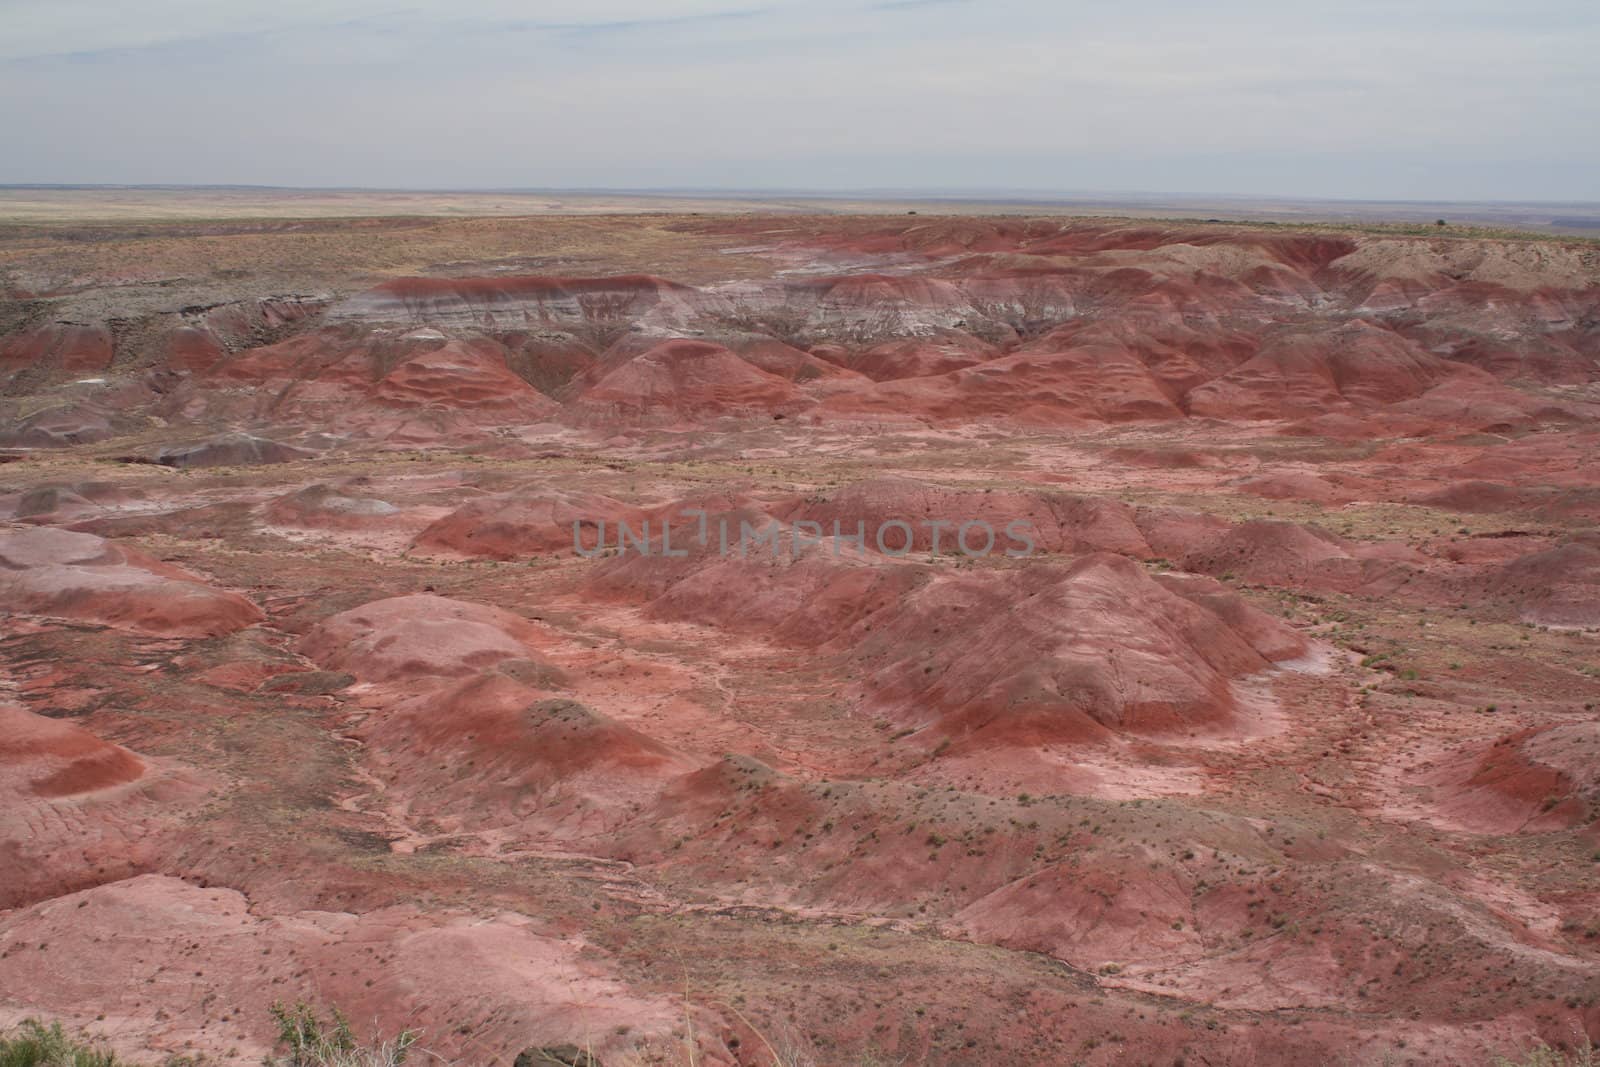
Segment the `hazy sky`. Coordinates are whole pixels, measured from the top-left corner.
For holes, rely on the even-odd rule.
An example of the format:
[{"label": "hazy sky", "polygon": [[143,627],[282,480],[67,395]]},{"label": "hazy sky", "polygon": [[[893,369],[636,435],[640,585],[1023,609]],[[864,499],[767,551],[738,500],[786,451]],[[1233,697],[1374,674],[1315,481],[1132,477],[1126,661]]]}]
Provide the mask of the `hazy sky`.
[{"label": "hazy sky", "polygon": [[1007,188],[1046,191],[1130,190],[1375,198],[1600,199],[1600,4],[1593,0],[1273,0],[583,0],[0,0],[0,182],[221,183],[435,187]]}]

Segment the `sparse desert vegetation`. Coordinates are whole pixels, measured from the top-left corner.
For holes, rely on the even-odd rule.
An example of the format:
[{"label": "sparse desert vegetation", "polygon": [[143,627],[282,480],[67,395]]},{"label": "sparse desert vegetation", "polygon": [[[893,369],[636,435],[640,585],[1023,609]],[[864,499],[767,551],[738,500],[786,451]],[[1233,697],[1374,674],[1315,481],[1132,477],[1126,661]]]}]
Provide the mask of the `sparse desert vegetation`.
[{"label": "sparse desert vegetation", "polygon": [[12,1033],[18,1062],[132,1063],[710,1065],[1061,1063],[1585,1063],[1600,1022],[1599,727],[1600,271],[1589,245],[1469,236],[1455,217],[1421,236],[1308,227],[938,214],[784,214],[60,223],[0,230],[0,826],[0,1009],[63,1024]]},{"label": "sparse desert vegetation", "polygon": [[59,1023],[46,1025],[35,1020],[26,1020],[14,1030],[0,1037],[0,1065],[7,1067],[118,1067],[119,1062],[114,1054],[68,1036]]}]

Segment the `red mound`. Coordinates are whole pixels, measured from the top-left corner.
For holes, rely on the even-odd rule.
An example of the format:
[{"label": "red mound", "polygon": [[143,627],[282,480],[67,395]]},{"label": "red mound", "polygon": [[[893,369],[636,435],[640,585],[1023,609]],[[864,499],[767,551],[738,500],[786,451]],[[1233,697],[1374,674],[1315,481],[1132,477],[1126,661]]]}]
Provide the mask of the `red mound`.
[{"label": "red mound", "polygon": [[419,353],[394,368],[377,383],[372,395],[381,402],[394,406],[494,411],[531,421],[549,416],[559,410],[559,406],[509,369],[503,349],[495,343],[453,341],[438,348]]},{"label": "red mound", "polygon": [[1268,520],[1254,520],[1172,547],[1183,548],[1175,558],[1185,569],[1205,574],[1234,577],[1252,584],[1334,590],[1378,589],[1406,580],[1425,560],[1417,550],[1401,543],[1353,544],[1315,526]]},{"label": "red mound", "polygon": [[1431,776],[1440,810],[1453,821],[1474,830],[1492,833],[1558,830],[1594,821],[1600,810],[1600,723],[1583,722],[1533,728],[1501,737],[1492,744],[1453,761]]},{"label": "red mound", "polygon": [[861,375],[811,353],[770,338],[756,337],[729,340],[729,347],[741,358],[762,371],[801,385],[816,382],[826,382],[841,386],[864,383]]},{"label": "red mound", "polygon": [[10,517],[17,521],[50,524],[69,522],[96,513],[99,509],[96,504],[70,486],[60,485],[42,485],[18,495],[11,506]]},{"label": "red mound", "polygon": [[208,330],[194,327],[182,327],[171,331],[165,336],[166,351],[166,365],[173,370],[195,372],[207,370],[225,357],[225,349],[214,333]]},{"label": "red mound", "polygon": [[1235,368],[1256,350],[1250,336],[1228,330],[1204,333],[1159,317],[1138,318],[1122,321],[1069,322],[1050,331],[1011,354],[939,376],[880,383],[876,388],[829,397],[826,409],[843,413],[898,413],[954,422],[988,417],[1053,426],[1071,425],[1073,420],[1112,422],[1183,417],[1189,390]]},{"label": "red mound", "polygon": [[[1442,343],[1450,349],[1449,358],[1487,371],[1503,381],[1519,380],[1553,384],[1578,384],[1588,381],[1594,372],[1594,358],[1567,338],[1553,337],[1530,331],[1532,336],[1470,336],[1463,338],[1452,330],[1425,327],[1417,332],[1423,337]],[[1503,321],[1494,325],[1503,332]],[[1430,311],[1441,310],[1436,304]]]},{"label": "red mound", "polygon": [[1186,569],[1209,574],[1229,573],[1259,584],[1279,584],[1303,582],[1315,573],[1325,573],[1331,568],[1354,560],[1348,546],[1339,537],[1318,528],[1295,523],[1266,520],[1252,520],[1229,529],[1218,538],[1193,548],[1179,558]]},{"label": "red mound", "polygon": [[1197,575],[1173,572],[1155,575],[1155,580],[1165,589],[1183,597],[1213,614],[1227,627],[1239,635],[1269,661],[1282,662],[1302,658],[1310,650],[1306,639],[1275,617],[1253,607],[1221,583]]},{"label": "red mound", "polygon": [[876,381],[882,381],[942,374],[979,364],[997,354],[993,347],[969,335],[953,330],[946,330],[931,338],[887,342],[862,351],[850,364],[852,369]]},{"label": "red mound", "polygon": [[473,674],[504,660],[532,658],[547,639],[544,630],[524,618],[496,608],[430,595],[411,595],[380,600],[329,617],[309,632],[300,643],[301,652],[329,669],[347,671],[365,682],[395,682],[411,679],[455,677]]},{"label": "red mound", "polygon": [[586,551],[599,545],[600,523],[605,523],[605,544],[615,545],[619,534],[617,521],[628,521],[633,529],[641,528],[638,510],[601,495],[555,490],[533,490],[471,501],[425,528],[411,545],[410,552],[450,558],[522,559],[535,555],[574,552],[575,523],[579,527],[582,546]]},{"label": "red mound", "polygon": [[144,772],[144,763],[129,750],[104,741],[75,724],[34,714],[17,705],[0,703],[0,791],[50,798],[93,792],[136,781]]},{"label": "red mound", "polygon": [[[998,557],[1007,553],[1107,551],[1142,557],[1153,554],[1134,522],[1134,509],[1118,502],[1056,493],[1029,493],[962,490],[893,478],[854,483],[819,498],[805,499],[778,513],[787,523],[812,522],[820,534],[831,537],[836,528],[845,536],[864,529],[867,549],[877,550],[878,532],[891,522],[907,523],[911,530],[910,549],[920,552],[933,551],[936,535],[939,553],[959,554],[963,538],[974,554],[983,554],[989,539],[984,527],[995,535],[988,553]],[[883,543],[894,553],[907,546],[905,529],[884,530]],[[974,523],[963,532],[962,523]]]},{"label": "red mound", "polygon": [[627,555],[604,562],[589,583],[592,591],[648,600],[652,615],[703,622],[792,645],[819,647],[846,655],[869,672],[861,688],[869,710],[898,721],[922,726],[940,720],[942,732],[994,743],[1030,744],[1042,738],[1096,738],[1123,731],[1156,733],[1231,724],[1240,712],[1230,680],[1305,654],[1307,645],[1279,622],[1244,605],[1214,583],[1176,593],[1121,555],[1095,554],[1064,568],[956,573],[913,564],[878,563],[813,548],[797,557],[742,558],[707,552],[682,560]]},{"label": "red mound", "polygon": [[113,360],[113,343],[110,331],[104,327],[61,323],[55,323],[32,330],[0,337],[0,383],[25,373],[43,383],[74,374],[87,374],[105,369]]},{"label": "red mound", "polygon": [[[1556,539],[1546,536],[1513,534],[1507,536],[1495,535],[1460,537],[1452,535],[1430,546],[1432,553],[1449,562],[1476,566],[1489,565],[1502,566],[1538,551],[1554,547]],[[1481,598],[1481,583],[1472,594]],[[1468,582],[1473,583],[1479,575],[1475,572]]]},{"label": "red mound", "polygon": [[1230,602],[1220,590],[1192,599],[1170,591],[1124,557],[1097,553],[1064,568],[1035,566],[1028,575],[939,576],[904,599],[898,609],[850,635],[862,658],[874,667],[868,683],[869,705],[899,721],[923,724],[942,716],[942,731],[980,741],[1026,744],[1049,738],[1101,738],[1109,732],[1162,733],[1228,725],[1243,711],[1232,690],[1230,680],[1265,669],[1271,660],[1303,656],[1307,646],[1282,624],[1240,604]]},{"label": "red mound", "polygon": [[1135,513],[1135,521],[1156,558],[1172,561],[1181,560],[1199,548],[1216,542],[1231,529],[1231,524],[1217,516],[1183,509],[1159,507],[1141,507]]},{"label": "red mound", "polygon": [[1176,448],[1119,447],[1109,451],[1106,457],[1115,462],[1131,467],[1150,469],[1201,469],[1220,468],[1228,466],[1228,460],[1218,454],[1193,449]]},{"label": "red mound", "polygon": [[47,527],[0,532],[0,591],[6,611],[61,617],[149,633],[179,636],[216,636],[255,624],[264,617],[260,609],[243,597],[211,588],[195,576],[97,536]]},{"label": "red mound", "polygon": [[345,495],[327,484],[315,484],[270,501],[264,509],[263,516],[269,522],[277,525],[316,529],[364,529],[383,524],[401,514],[401,509],[381,499]]},{"label": "red mound", "polygon": [[1504,566],[1488,583],[1491,594],[1514,609],[1524,621],[1546,625],[1583,628],[1600,626],[1600,537],[1588,534],[1552,548],[1527,555]]},{"label": "red mound", "polygon": [[584,391],[572,407],[588,419],[634,419],[649,415],[669,417],[795,413],[807,405],[791,381],[763,371],[719,345],[694,341],[673,341],[658,345],[627,361]]},{"label": "red mound", "polygon": [[1487,376],[1424,352],[1397,335],[1362,321],[1316,332],[1297,332],[1269,339],[1255,357],[1216,380],[1199,386],[1188,395],[1191,414],[1234,419],[1276,419],[1318,415],[1343,407],[1370,408],[1413,398],[1452,377]]},{"label": "red mound", "polygon": [[577,702],[533,690],[503,673],[486,673],[443,691],[405,703],[372,719],[363,735],[414,811],[425,809],[441,817],[470,817],[469,826],[508,825],[528,831],[534,818],[545,831],[561,829],[565,836],[602,832],[655,795],[666,782],[694,768],[686,759],[639,731],[609,719]]},{"label": "red mound", "polygon": [[208,439],[195,443],[163,448],[155,455],[155,462],[165,466],[188,468],[227,466],[249,466],[290,462],[315,456],[312,451],[246,433],[236,433]]},{"label": "red mound", "polygon": [[[511,369],[512,354],[500,343],[480,336],[456,340],[433,328],[400,333],[334,327],[242,353],[216,365],[198,384],[177,398],[200,410],[236,418],[295,418],[306,425],[337,425],[343,430],[390,438],[403,433],[469,436],[491,426],[537,421],[551,415],[558,406]],[[242,394],[225,390],[233,383],[248,384],[250,392]]]},{"label": "red mound", "polygon": [[96,405],[71,403],[50,407],[21,418],[9,427],[0,428],[0,445],[31,448],[60,448],[100,441],[112,436],[114,431],[111,416]]},{"label": "red mound", "polygon": [[1547,486],[1510,485],[1480,480],[1456,483],[1416,498],[1418,503],[1463,512],[1489,514],[1528,513],[1544,520],[1600,522],[1600,490],[1589,488],[1559,488]]},{"label": "red mound", "polygon": [[246,530],[252,523],[252,507],[247,501],[227,501],[221,503],[163,511],[143,509],[114,510],[106,509],[97,515],[74,521],[68,529],[113,538],[142,538],[156,536],[170,536],[214,540],[232,532]]},{"label": "red mound", "polygon": [[[529,917],[494,909],[485,914],[401,906],[368,909],[362,915],[324,909],[274,914],[234,889],[193,885],[172,877],[150,874],[102,885],[8,913],[0,921],[0,943],[48,948],[0,953],[0,984],[29,1012],[95,1028],[97,1019],[149,1018],[134,1036],[114,1027],[111,1034],[135,1048],[221,1060],[245,1054],[258,1061],[272,1053],[276,1034],[270,1007],[275,1001],[335,1002],[365,1037],[370,1026],[392,1035],[409,1026],[424,1030],[429,1050],[451,1060],[482,1061],[485,1048],[516,1049],[531,1045],[575,1043],[613,1058],[636,1039],[622,1037],[631,1030],[662,1034],[683,1017],[670,1002],[630,994],[609,974],[598,951],[543,933]],[[202,982],[210,996],[162,998],[165,984]],[[116,967],[107,966],[106,945],[122,945]],[[460,1033],[459,1018],[481,1019],[470,1035]]]},{"label": "red mound", "polygon": [[1470,513],[1492,513],[1530,509],[1534,494],[1526,488],[1485,481],[1459,482],[1418,497],[1417,502],[1431,506]]},{"label": "red mound", "polygon": [[1441,428],[1460,432],[1480,432],[1503,433],[1543,425],[1588,425],[1600,416],[1600,404],[1573,399],[1552,399],[1524,392],[1487,379],[1475,370],[1470,377],[1463,375],[1443,382],[1419,396],[1391,406],[1383,415],[1391,424],[1390,435],[1437,433]]},{"label": "red mound", "polygon": [[[1092,866],[1056,865],[1010,883],[961,910],[954,919],[968,935],[983,941],[1050,955],[1089,971],[1111,962],[1123,967],[1131,961],[1160,961],[1166,963],[1201,955],[1203,940],[1195,927],[1193,898],[1196,879],[1146,850],[1130,849],[1126,855],[1097,855]],[[1049,907],[1039,907],[1040,900],[1050,900]]]},{"label": "red mound", "polygon": [[1027,347],[1031,350],[1080,350],[1102,353],[1121,363],[1129,359],[1141,364],[1158,387],[1182,406],[1188,393],[1199,385],[1232,371],[1256,354],[1260,341],[1248,332],[1217,327],[1200,329],[1173,318],[1134,316],[1124,319],[1101,319],[1069,322],[1054,329]]},{"label": "red mound", "polygon": [[1100,422],[1177,418],[1183,413],[1134,355],[1126,352],[1082,349],[1073,351],[1030,351],[993,359],[973,367],[938,376],[879,383],[874,389],[829,396],[823,410],[843,415],[877,415],[921,417],[943,422],[962,422],[985,418],[1064,427]]},{"label": "red mound", "polygon": [[[681,559],[626,553],[602,562],[588,582],[590,592],[608,597],[650,601],[648,611],[659,618],[688,620],[739,629],[746,634],[768,636],[785,643],[814,647],[827,642],[904,593],[920,580],[917,568],[874,566],[846,544],[837,557],[830,548],[809,547],[792,553],[791,531],[760,512],[743,511],[709,516],[707,545],[688,544],[689,557]],[[777,551],[755,539],[757,534],[771,527],[780,545]],[[742,555],[739,547],[746,522],[752,535]],[[730,549],[722,555],[719,541],[724,522]]]},{"label": "red mound", "polygon": [[1296,500],[1322,504],[1344,503],[1356,499],[1355,494],[1325,477],[1308,473],[1278,473],[1243,480],[1237,484],[1237,488],[1252,495],[1275,500]]},{"label": "red mound", "polygon": [[14,908],[105,880],[137,872],[150,863],[156,841],[207,794],[202,782],[183,769],[160,769],[123,747],[109,742],[71,721],[34,714],[18,705],[0,700],[0,909]]}]

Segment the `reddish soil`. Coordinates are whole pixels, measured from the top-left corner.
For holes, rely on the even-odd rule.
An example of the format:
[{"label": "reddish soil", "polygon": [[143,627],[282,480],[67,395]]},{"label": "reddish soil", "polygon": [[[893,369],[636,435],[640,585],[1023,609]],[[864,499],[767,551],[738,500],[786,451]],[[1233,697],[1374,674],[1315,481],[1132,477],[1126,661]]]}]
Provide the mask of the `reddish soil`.
[{"label": "reddish soil", "polygon": [[0,336],[0,1025],[32,1015],[87,1029],[137,1061],[259,1062],[272,1049],[274,1000],[339,1007],[365,1032],[415,1027],[439,1062],[510,1065],[525,1047],[572,1044],[614,1065],[1475,1063],[1600,1037],[1600,275],[1591,246],[1106,221],[680,216],[489,223],[398,221],[327,240],[327,227],[235,235],[274,258],[236,263],[206,233],[98,227],[92,247],[0,237],[0,265],[15,282]]}]

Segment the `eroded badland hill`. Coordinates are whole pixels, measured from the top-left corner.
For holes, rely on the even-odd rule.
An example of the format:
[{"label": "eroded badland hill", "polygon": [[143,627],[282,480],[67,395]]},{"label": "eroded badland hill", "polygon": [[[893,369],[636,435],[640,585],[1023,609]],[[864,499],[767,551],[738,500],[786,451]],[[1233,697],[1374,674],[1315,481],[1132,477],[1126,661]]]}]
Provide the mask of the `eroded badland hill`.
[{"label": "eroded badland hill", "polygon": [[[1095,219],[646,216],[13,225],[0,240],[0,1021],[59,1018],[151,1063],[170,1053],[251,1064],[273,1046],[273,1001],[336,1005],[364,1028],[415,1028],[445,1062],[509,1064],[523,1048],[572,1044],[611,1064],[1470,1064],[1600,1033],[1600,245]],[[749,552],[719,545],[718,528],[771,534]],[[614,549],[622,526],[656,534],[652,552]]]}]

